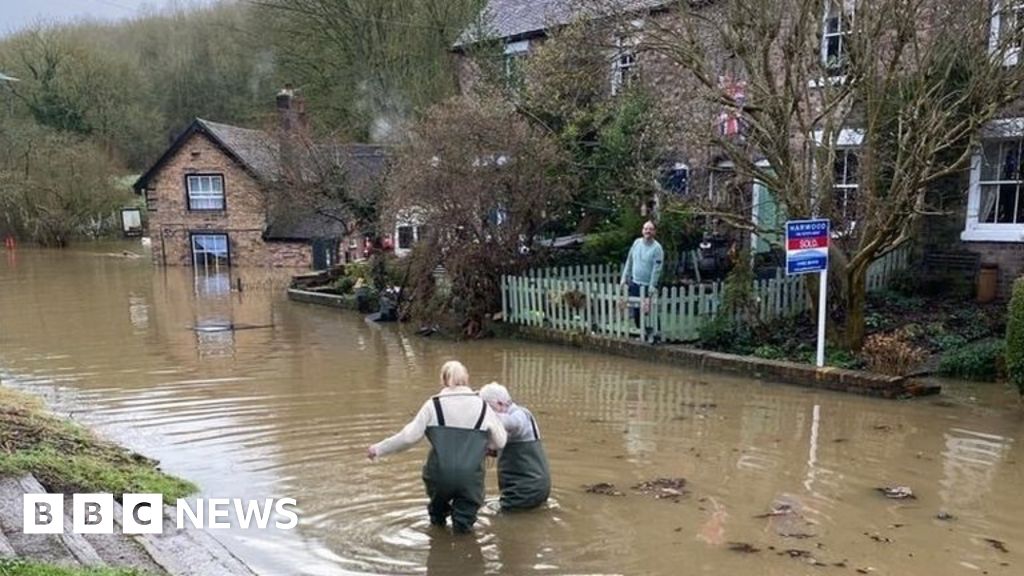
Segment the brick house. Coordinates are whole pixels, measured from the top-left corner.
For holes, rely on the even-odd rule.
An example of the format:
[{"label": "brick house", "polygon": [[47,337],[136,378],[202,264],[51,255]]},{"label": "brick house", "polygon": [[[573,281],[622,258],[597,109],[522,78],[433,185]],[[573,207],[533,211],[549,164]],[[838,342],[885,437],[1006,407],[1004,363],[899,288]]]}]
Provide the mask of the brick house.
[{"label": "brick house", "polygon": [[[1024,107],[1014,106],[982,131],[980,148],[960,180],[963,193],[943,207],[954,215],[924,217],[920,234],[926,250],[972,254],[983,264],[997,264],[1000,271],[999,292],[1004,295],[1014,279],[1024,274],[1024,170],[1019,169],[1024,152]],[[625,11],[626,28],[633,26],[637,34],[622,33],[621,25],[610,33],[607,76],[608,95],[613,96],[624,86],[639,80],[649,87],[672,119],[700,118],[703,123],[713,118],[722,134],[740,130],[737,119],[700,108],[691,95],[696,86],[686,73],[657,52],[636,49],[635,36],[642,36],[645,19],[673,19],[674,2],[662,0],[619,0],[608,5]],[[580,18],[579,0],[488,0],[479,21],[464,32],[453,49],[459,59],[459,78],[463,91],[470,91],[481,75],[474,47],[481,39],[497,45],[506,75],[513,75],[524,58],[545,42],[549,32]],[[697,193],[712,196],[721,191],[723,183],[732,179],[733,166],[700,142],[686,141],[686,132],[680,131],[679,142],[673,144],[679,155],[667,161],[664,180],[669,191],[684,195]],[[838,0],[825,3],[820,36],[821,58],[826,67],[841,58],[851,0]],[[857,152],[864,132],[852,128],[841,131],[837,145],[835,196],[845,198],[857,194]],[[757,183],[729,183],[730,191],[742,195],[738,204],[752,207],[751,219],[763,228],[780,227],[784,216],[769,190]],[[1013,30],[1019,12],[999,10],[1008,0],[993,0],[989,36],[990,49],[998,44],[999,36]],[[766,251],[777,238],[753,235],[743,241],[754,253]],[[1024,65],[1019,47],[1006,56],[1006,65]],[[711,12],[720,9],[721,2],[689,2],[694,7]],[[723,85],[723,90],[742,90],[742,86]]]},{"label": "brick house", "polygon": [[[283,91],[276,100],[283,128],[275,133],[217,123],[197,118],[134,184],[135,191],[145,197],[147,209],[146,231],[152,242],[154,260],[158,265],[185,266],[214,270],[228,266],[265,267],[324,268],[343,260],[341,244],[348,232],[337,211],[317,208],[281,199],[282,178],[291,159],[286,139],[298,125],[302,110],[289,91]],[[385,152],[377,146],[356,144],[352,145],[331,145],[332,152],[344,159],[351,186],[373,186],[384,169]]]}]

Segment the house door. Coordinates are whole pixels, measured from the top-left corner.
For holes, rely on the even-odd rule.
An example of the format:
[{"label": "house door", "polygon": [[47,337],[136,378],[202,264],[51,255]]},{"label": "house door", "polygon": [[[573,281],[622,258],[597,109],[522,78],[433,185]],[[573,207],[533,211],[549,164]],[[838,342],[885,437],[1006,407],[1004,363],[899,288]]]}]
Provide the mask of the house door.
[{"label": "house door", "polygon": [[339,240],[335,238],[319,238],[312,241],[313,270],[322,270],[327,269],[339,263]]},{"label": "house door", "polygon": [[753,185],[752,212],[752,219],[759,231],[751,233],[751,249],[754,254],[769,252],[773,246],[778,247],[782,244],[782,230],[785,217],[782,210],[772,192],[763,183],[755,181]]}]

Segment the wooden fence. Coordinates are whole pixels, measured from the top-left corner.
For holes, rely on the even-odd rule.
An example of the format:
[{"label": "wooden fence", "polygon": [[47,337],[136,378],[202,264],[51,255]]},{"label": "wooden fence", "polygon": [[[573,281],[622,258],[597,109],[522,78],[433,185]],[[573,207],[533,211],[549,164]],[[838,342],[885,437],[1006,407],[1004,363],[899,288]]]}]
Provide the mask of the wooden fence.
[{"label": "wooden fence", "polygon": [[[657,291],[649,314],[638,314],[640,300],[647,297],[645,288],[639,297],[629,298],[620,284],[621,268],[609,265],[593,265],[531,270],[523,276],[505,276],[502,282],[502,304],[505,321],[526,326],[546,327],[561,331],[582,332],[618,338],[639,338],[650,332],[658,333],[662,339],[670,341],[692,341],[697,339],[700,327],[717,316],[722,305],[725,287],[723,282],[664,287]],[[785,277],[780,270],[774,279],[754,281],[753,288],[754,313],[764,322],[796,315],[808,309],[809,305],[805,279],[801,276]],[[869,268],[867,283],[869,291],[885,287],[899,271],[905,269],[909,261],[909,246],[905,245],[880,257]]]}]

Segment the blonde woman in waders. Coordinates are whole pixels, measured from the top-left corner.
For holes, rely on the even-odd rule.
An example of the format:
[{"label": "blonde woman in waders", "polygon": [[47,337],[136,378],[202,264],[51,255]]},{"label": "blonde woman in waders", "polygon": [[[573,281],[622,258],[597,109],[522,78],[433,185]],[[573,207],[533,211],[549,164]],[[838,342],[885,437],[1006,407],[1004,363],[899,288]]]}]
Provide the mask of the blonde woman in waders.
[{"label": "blonde woman in waders", "polygon": [[429,500],[428,509],[431,524],[444,526],[450,514],[455,533],[470,533],[477,518],[478,509],[484,504],[484,461],[488,450],[499,450],[506,445],[506,432],[492,409],[470,388],[466,369],[460,362],[450,361],[443,366],[441,372],[442,391],[426,401],[413,420],[395,435],[367,448],[370,460],[410,448],[425,436],[432,444],[422,475]]},{"label": "blonde woman in waders", "polygon": [[551,482],[548,460],[540,438],[536,420],[528,409],[513,402],[506,388],[495,381],[480,388],[479,395],[498,415],[508,434],[508,440],[498,459],[498,477],[501,494],[500,501],[502,510],[521,510],[534,508],[546,502],[550,494]]}]

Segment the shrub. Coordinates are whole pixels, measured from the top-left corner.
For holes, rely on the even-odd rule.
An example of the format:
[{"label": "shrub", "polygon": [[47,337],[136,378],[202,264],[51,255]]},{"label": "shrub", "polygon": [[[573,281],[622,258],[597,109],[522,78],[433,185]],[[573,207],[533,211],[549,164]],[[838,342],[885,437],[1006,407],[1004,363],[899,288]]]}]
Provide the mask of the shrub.
[{"label": "shrub", "polygon": [[869,336],[865,341],[862,354],[868,369],[877,373],[893,375],[905,375],[922,362],[926,355],[926,351],[913,343],[913,336],[905,328],[889,333],[882,333]]},{"label": "shrub", "polygon": [[937,350],[946,351],[960,349],[968,343],[967,339],[962,335],[950,333],[940,333],[930,337],[930,342]]},{"label": "shrub", "polygon": [[1006,349],[1006,343],[1001,340],[988,340],[967,345],[947,352],[940,361],[938,370],[943,375],[976,380],[995,381],[1000,374],[1004,365],[1004,356]]},{"label": "shrub", "polygon": [[750,329],[746,324],[740,323],[725,315],[720,315],[698,328],[698,345],[704,349],[742,354],[749,353],[754,350],[754,339]]},{"label": "shrub", "polygon": [[333,287],[339,294],[347,294],[351,293],[356,281],[348,276],[341,276],[334,282]]},{"label": "shrub", "polygon": [[770,344],[762,344],[753,351],[753,355],[759,358],[777,360],[786,359],[786,351],[780,347]]},{"label": "shrub", "polygon": [[1016,385],[1020,394],[1024,397],[1024,278],[1018,278],[1014,284],[1012,296],[1009,305],[1006,332],[1005,353],[1007,370],[1010,381]]}]

